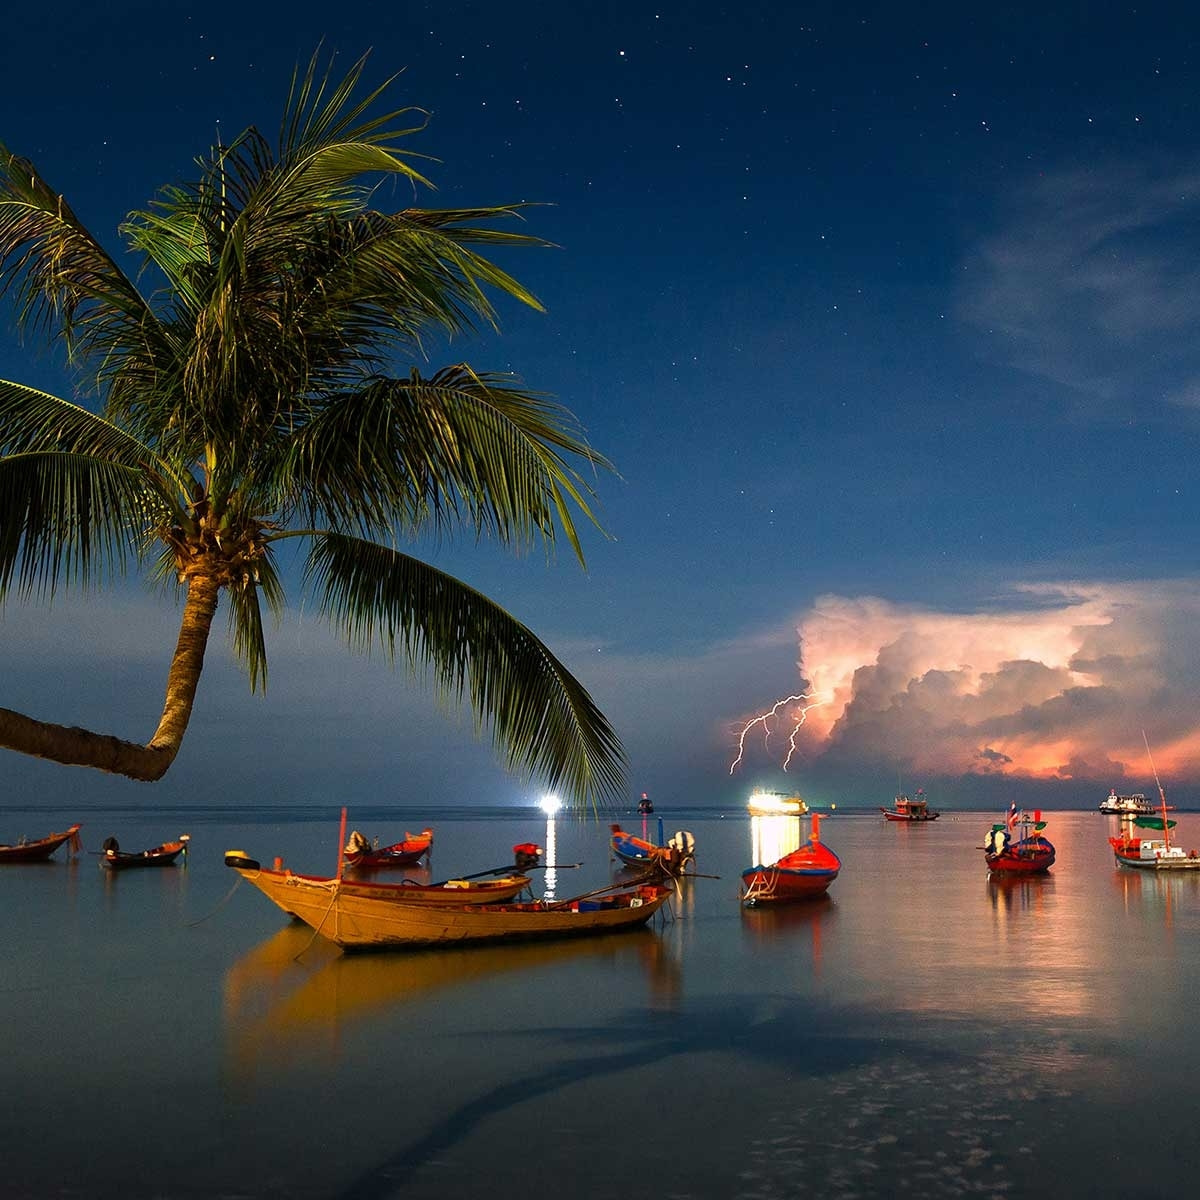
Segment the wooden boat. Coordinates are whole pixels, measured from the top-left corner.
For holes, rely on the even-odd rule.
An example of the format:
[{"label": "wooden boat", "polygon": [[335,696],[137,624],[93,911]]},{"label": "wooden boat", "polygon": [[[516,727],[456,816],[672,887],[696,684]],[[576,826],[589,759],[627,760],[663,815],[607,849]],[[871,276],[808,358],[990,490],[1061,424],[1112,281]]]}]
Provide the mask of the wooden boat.
[{"label": "wooden boat", "polygon": [[32,841],[22,840],[14,845],[0,843],[0,863],[27,862],[48,860],[64,843],[71,842],[69,853],[78,853],[80,849],[80,840],[78,834],[81,824],[71,825],[65,832],[51,834],[43,838]]},{"label": "wooden boat", "polygon": [[812,829],[808,842],[770,865],[754,865],[741,873],[745,890],[741,902],[749,906],[807,899],[822,896],[841,871],[841,861],[834,851],[820,841],[819,830],[820,817],[814,813],[812,817]]},{"label": "wooden boat", "polygon": [[306,897],[316,897],[324,910],[328,906],[333,890],[338,889],[345,894],[389,903],[439,905],[494,904],[512,901],[530,886],[531,880],[528,875],[513,873],[488,878],[453,879],[427,885],[408,880],[395,883],[358,880],[343,876],[340,881],[335,877],[299,874],[283,869],[279,859],[274,869],[258,867],[262,877],[256,883],[260,890],[289,916],[305,919],[299,910],[306,902]]},{"label": "wooden boat", "polygon": [[753,815],[767,816],[786,815],[800,816],[809,812],[807,803],[800,796],[761,790],[756,790],[751,794],[748,804],[749,812]]},{"label": "wooden boat", "polygon": [[[1143,735],[1159,794],[1161,816],[1135,815],[1131,822],[1123,822],[1120,836],[1108,838],[1118,865],[1123,867],[1157,870],[1200,870],[1200,851],[1193,849],[1185,850],[1180,846],[1172,844],[1171,831],[1178,823],[1167,818],[1169,807],[1151,755],[1148,743],[1143,730]],[[1133,827],[1151,829],[1161,832],[1162,838],[1145,838],[1133,835]]]},{"label": "wooden boat", "polygon": [[353,831],[343,851],[343,860],[346,865],[359,869],[375,869],[416,865],[431,849],[433,837],[432,830],[426,828],[419,835],[406,832],[404,840],[382,848],[368,841],[358,830]]},{"label": "wooden boat", "polygon": [[267,871],[240,851],[227,851],[224,862],[283,908],[278,896],[286,894],[287,909],[327,939],[347,950],[453,945],[472,942],[594,935],[641,927],[665,904],[674,889],[670,885],[644,882],[632,885],[612,885],[571,899],[506,903],[410,903],[364,894],[346,880],[311,880],[287,883],[283,872]]},{"label": "wooden boat", "polygon": [[[647,870],[661,871],[671,875],[678,875],[684,871],[689,863],[694,863],[694,837],[690,832],[677,831],[665,845],[653,843],[621,829],[620,825],[615,823],[610,826],[610,848],[614,856],[627,865]],[[661,827],[659,835],[661,841]]]},{"label": "wooden boat", "polygon": [[[1159,783],[1160,807],[1161,816],[1136,815],[1130,820],[1123,820],[1120,835],[1108,839],[1118,866],[1136,869],[1163,870],[1200,870],[1200,850],[1194,849],[1185,850],[1180,846],[1172,843],[1171,830],[1177,826],[1177,821],[1167,818],[1169,807],[1166,802],[1165,793]],[[1134,828],[1161,831],[1161,838],[1149,838],[1134,834]]]},{"label": "wooden boat", "polygon": [[1010,809],[1006,822],[993,825],[986,835],[983,847],[988,870],[995,873],[1026,874],[1044,873],[1054,864],[1056,856],[1055,846],[1040,832],[1046,827],[1039,810],[1031,814],[1017,811],[1014,804]]},{"label": "wooden boat", "polygon": [[928,802],[922,789],[918,789],[916,796],[912,798],[904,794],[900,794],[895,797],[893,808],[880,808],[886,820],[898,822],[906,821],[913,822],[923,822],[937,820],[941,815],[939,811],[931,811],[928,807]]},{"label": "wooden boat", "polygon": [[186,858],[190,836],[184,833],[178,840],[164,843],[140,852],[127,852],[121,850],[117,841],[114,837],[107,838],[102,847],[101,865],[105,868],[113,871],[137,868],[171,866],[182,855]]}]

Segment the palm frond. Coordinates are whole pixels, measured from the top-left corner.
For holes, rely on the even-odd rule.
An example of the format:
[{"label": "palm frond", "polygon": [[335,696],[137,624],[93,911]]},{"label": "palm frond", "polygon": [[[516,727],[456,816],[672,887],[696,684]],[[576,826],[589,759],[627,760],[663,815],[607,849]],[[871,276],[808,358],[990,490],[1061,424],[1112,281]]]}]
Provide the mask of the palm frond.
[{"label": "palm frond", "polygon": [[585,689],[530,630],[483,595],[425,563],[376,544],[333,534],[314,537],[305,578],[318,595],[322,613],[360,650],[382,649],[392,660],[400,654],[419,671],[429,671],[441,697],[455,703],[469,698],[480,726],[487,725],[509,768],[527,775],[538,774],[549,787],[565,792],[581,807],[624,793],[625,756],[618,737]]},{"label": "palm frond", "polygon": [[414,370],[406,380],[376,380],[358,393],[334,397],[316,417],[291,438],[280,490],[291,489],[297,505],[308,508],[312,525],[324,515],[335,527],[377,536],[394,527],[413,533],[428,521],[441,529],[460,520],[520,551],[539,539],[550,549],[560,529],[582,563],[583,557],[571,504],[595,524],[589,501],[593,490],[566,461],[569,454],[595,469],[612,470],[610,463],[585,443],[567,410],[540,395],[509,386],[511,379],[479,374],[461,364],[425,379]]},{"label": "palm frond", "polygon": [[122,356],[138,338],[137,331],[154,317],[138,290],[78,219],[65,200],[50,187],[31,162],[0,147],[0,291],[13,293],[19,325],[63,338],[71,359],[95,353],[103,359]]},{"label": "palm frond", "polygon": [[169,510],[162,494],[149,484],[146,472],[82,453],[32,452],[0,457],[0,599],[14,587],[20,595],[53,596],[61,582],[86,586],[124,571],[130,559],[142,555],[146,531],[166,518]]}]

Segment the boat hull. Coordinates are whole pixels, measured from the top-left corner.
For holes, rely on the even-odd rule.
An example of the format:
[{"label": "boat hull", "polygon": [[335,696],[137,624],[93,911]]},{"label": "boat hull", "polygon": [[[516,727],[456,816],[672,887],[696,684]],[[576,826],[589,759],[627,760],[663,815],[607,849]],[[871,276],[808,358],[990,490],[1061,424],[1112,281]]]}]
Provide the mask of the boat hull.
[{"label": "boat hull", "polygon": [[680,874],[695,857],[690,849],[691,834],[678,834],[677,839],[683,842],[682,846],[660,846],[622,830],[614,824],[610,838],[610,849],[614,856],[625,865],[648,871],[660,871],[675,875]]},{"label": "boat hull", "polygon": [[1116,862],[1121,867],[1138,870],[1162,871],[1177,870],[1200,870],[1200,853],[1194,850],[1185,851],[1176,847],[1166,847],[1162,842],[1139,839],[1110,838]]},{"label": "boat hull", "polygon": [[1035,874],[1047,872],[1054,863],[1056,858],[1055,848],[1046,838],[1026,839],[1016,842],[999,853],[985,852],[985,861],[990,872],[1004,874]]},{"label": "boat hull", "polygon": [[352,850],[348,846],[343,853],[344,864],[357,870],[374,870],[417,865],[432,849],[432,831],[426,830],[418,835],[407,834],[404,840],[389,846]]},{"label": "boat hull", "polygon": [[749,906],[782,903],[821,897],[840,873],[841,863],[837,855],[822,843],[816,842],[803,847],[769,865],[755,865],[742,872],[744,892],[742,902]]},{"label": "boat hull", "polygon": [[475,942],[568,937],[619,931],[643,926],[668,901],[672,888],[646,883],[609,895],[570,901],[499,904],[412,903],[362,894],[342,882],[311,880],[259,868],[229,854],[226,860],[239,874],[284,909],[345,950],[408,948],[451,945]]},{"label": "boat hull", "polygon": [[940,817],[940,812],[928,812],[919,814],[913,813],[906,813],[880,808],[886,820],[901,822],[923,822],[934,821]]},{"label": "boat hull", "polygon": [[186,842],[172,842],[139,853],[107,850],[101,859],[101,865],[110,871],[172,866],[186,850]]},{"label": "boat hull", "polygon": [[78,849],[78,832],[82,825],[76,824],[63,833],[56,833],[35,841],[22,843],[15,845],[0,845],[0,863],[12,863],[42,861],[48,859],[63,845],[69,841],[73,842],[73,849]]}]

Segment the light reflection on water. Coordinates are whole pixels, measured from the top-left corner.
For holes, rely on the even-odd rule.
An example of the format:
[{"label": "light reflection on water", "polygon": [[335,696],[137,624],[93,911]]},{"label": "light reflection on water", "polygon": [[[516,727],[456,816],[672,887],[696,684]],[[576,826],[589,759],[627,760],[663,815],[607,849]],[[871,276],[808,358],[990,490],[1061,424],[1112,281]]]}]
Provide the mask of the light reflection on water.
[{"label": "light reflection on water", "polygon": [[[327,874],[337,841],[335,822],[258,815],[193,822],[190,866],[107,878],[90,858],[0,873],[0,904],[19,940],[0,985],[0,1020],[7,1031],[0,1152],[13,1168],[12,1196],[99,1195],[117,1178],[124,1196],[442,1197],[479,1186],[527,1188],[530,1161],[585,1200],[628,1197],[629,1172],[615,1169],[611,1150],[649,1120],[652,1146],[673,1146],[669,1195],[699,1199],[791,1195],[1038,1195],[1052,1160],[1056,1196],[1138,1195],[1140,1163],[1167,1157],[1180,1178],[1200,1169],[1189,1117],[1200,1102],[1200,1043],[1191,1008],[1200,980],[1200,878],[1116,869],[1099,813],[1046,814],[1059,861],[1047,876],[1009,881],[989,877],[979,847],[992,815],[948,812],[937,822],[909,826],[840,811],[823,819],[821,834],[844,864],[826,898],[748,911],[739,904],[741,869],[799,846],[801,820],[688,811],[666,817],[696,835],[698,877],[683,880],[669,920],[643,933],[592,940],[376,956],[342,956],[232,877],[219,860],[226,847]],[[424,820],[436,829],[439,877],[485,869],[544,831],[545,862],[584,863],[540,880],[541,889],[577,895],[614,878],[604,821],[420,813],[373,821],[372,835]],[[166,1181],[140,1173],[146,1145],[176,1147],[175,1169]],[[172,832],[123,815],[121,844],[154,844]],[[1110,1132],[1143,1107],[1133,1155]],[[21,1173],[27,1147],[53,1144],[56,1160]]]}]

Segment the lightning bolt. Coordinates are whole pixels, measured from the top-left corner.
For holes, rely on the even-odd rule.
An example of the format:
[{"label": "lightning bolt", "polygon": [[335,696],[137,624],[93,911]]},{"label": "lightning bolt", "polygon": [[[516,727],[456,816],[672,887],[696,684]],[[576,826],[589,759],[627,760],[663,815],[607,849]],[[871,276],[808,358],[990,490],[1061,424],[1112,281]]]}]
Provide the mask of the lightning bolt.
[{"label": "lightning bolt", "polygon": [[738,752],[730,767],[731,776],[744,757],[746,737],[757,724],[763,726],[764,748],[768,747],[771,730],[771,722],[785,706],[805,701],[812,701],[799,710],[798,718],[792,728],[788,742],[788,749],[782,768],[786,770],[796,750],[796,740],[799,730],[806,721],[808,711],[828,701],[828,696],[817,698],[817,694],[802,693],[797,695],[791,695],[776,702],[768,711],[757,716],[748,722],[741,731],[738,741]]}]

